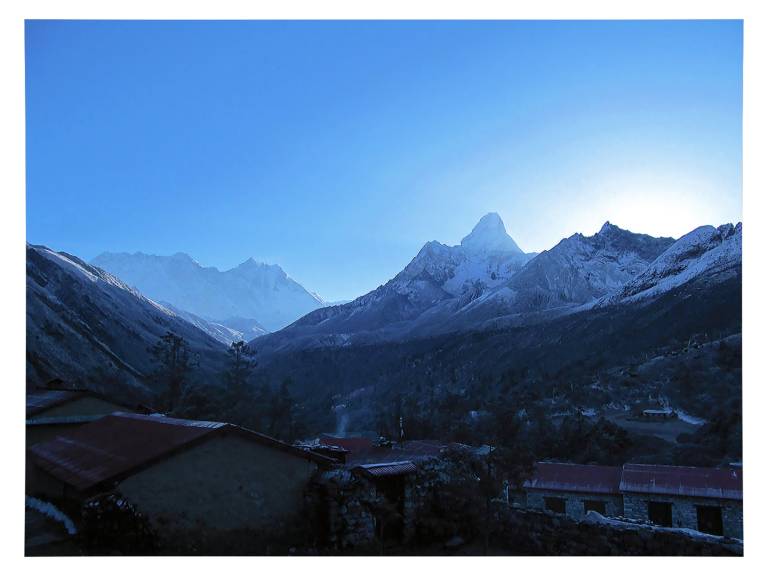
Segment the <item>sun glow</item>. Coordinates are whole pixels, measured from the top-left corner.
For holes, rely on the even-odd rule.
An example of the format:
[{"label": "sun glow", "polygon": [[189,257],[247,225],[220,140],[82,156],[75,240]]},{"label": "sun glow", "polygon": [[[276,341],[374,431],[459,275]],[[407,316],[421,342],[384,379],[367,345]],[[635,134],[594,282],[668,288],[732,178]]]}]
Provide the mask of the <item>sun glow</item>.
[{"label": "sun glow", "polygon": [[668,177],[646,177],[627,176],[606,181],[599,189],[599,201],[596,205],[601,207],[604,217],[599,219],[608,220],[623,228],[656,236],[671,236],[677,238],[700,226],[708,224],[716,226],[725,223],[726,218],[713,199],[717,192],[713,183],[692,178]]}]

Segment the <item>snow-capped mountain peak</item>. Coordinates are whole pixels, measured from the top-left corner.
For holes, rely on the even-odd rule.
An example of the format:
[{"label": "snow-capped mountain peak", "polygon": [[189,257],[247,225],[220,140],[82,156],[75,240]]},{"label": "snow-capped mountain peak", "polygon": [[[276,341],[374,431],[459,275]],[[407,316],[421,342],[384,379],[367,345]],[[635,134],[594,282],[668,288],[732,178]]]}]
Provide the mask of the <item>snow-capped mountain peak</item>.
[{"label": "snow-capped mountain peak", "polygon": [[523,252],[515,242],[508,234],[501,218],[497,213],[493,212],[483,216],[473,229],[470,234],[463,238],[460,245],[465,249],[473,251],[496,252],[512,252],[522,254]]},{"label": "snow-capped mountain peak", "polygon": [[167,302],[180,309],[191,313],[210,321],[222,322],[231,317],[256,319],[267,330],[280,329],[305,314],[324,305],[322,300],[289,277],[281,267],[275,264],[265,264],[250,258],[235,268],[221,271],[214,267],[203,267],[186,254],[178,253],[171,256],[158,256],[142,254],[120,254],[104,253],[93,260],[92,264],[104,269],[155,300]]}]

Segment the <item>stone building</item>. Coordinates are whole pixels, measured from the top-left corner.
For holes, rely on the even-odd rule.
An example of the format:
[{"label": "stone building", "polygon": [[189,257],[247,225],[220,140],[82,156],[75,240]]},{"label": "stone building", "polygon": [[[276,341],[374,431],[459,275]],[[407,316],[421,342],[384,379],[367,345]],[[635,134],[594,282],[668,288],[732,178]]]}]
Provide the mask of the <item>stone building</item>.
[{"label": "stone building", "polygon": [[340,467],[322,472],[313,485],[312,492],[318,516],[317,530],[323,543],[340,550],[372,546],[375,542],[382,546],[407,542],[412,536],[415,522],[414,497],[416,490],[415,475],[418,469],[412,461],[400,461]]},{"label": "stone building", "polygon": [[181,548],[184,542],[202,542],[225,538],[227,534],[257,533],[278,534],[304,522],[305,488],[318,467],[330,465],[332,460],[263,435],[230,424],[121,413],[115,413],[28,449],[27,493],[58,501],[84,502],[96,495],[113,492],[125,499],[148,520],[161,542]]},{"label": "stone building", "polygon": [[418,519],[419,509],[431,487],[425,480],[425,472],[439,467],[440,457],[447,448],[459,446],[435,441],[409,441],[381,444],[339,442],[337,437],[328,443],[335,448],[345,447],[344,455],[335,468],[323,471],[316,476],[310,490],[313,508],[315,512],[316,530],[324,544],[339,550],[380,546],[395,546],[407,543],[412,539]]},{"label": "stone building", "polygon": [[686,528],[713,535],[739,539],[743,536],[741,467],[709,468],[632,464],[615,467],[540,462],[536,466],[533,476],[524,483],[525,505],[529,509],[546,511],[576,520],[583,519],[591,509],[606,517],[621,517],[665,527]]},{"label": "stone building", "polygon": [[53,439],[61,434],[115,412],[147,412],[141,407],[133,407],[127,406],[92,391],[79,389],[62,389],[45,388],[28,391],[26,395],[26,446]]},{"label": "stone building", "polygon": [[624,502],[624,516],[635,519],[646,520],[661,526],[688,528],[711,534],[743,539],[742,480],[741,467],[709,468],[632,464],[624,464],[620,487]]},{"label": "stone building", "polygon": [[623,512],[623,503],[619,487],[621,476],[621,467],[559,463],[537,463],[533,476],[524,483],[523,488],[526,494],[525,505],[530,509],[546,510],[558,514],[562,514],[574,520],[581,520],[591,509],[605,516],[621,516]]}]

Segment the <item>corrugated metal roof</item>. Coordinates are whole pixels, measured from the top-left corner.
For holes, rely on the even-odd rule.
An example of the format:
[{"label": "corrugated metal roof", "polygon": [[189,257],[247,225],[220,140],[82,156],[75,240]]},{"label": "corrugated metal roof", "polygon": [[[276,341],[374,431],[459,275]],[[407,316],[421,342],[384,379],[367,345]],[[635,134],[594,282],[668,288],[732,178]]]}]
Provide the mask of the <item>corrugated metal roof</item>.
[{"label": "corrugated metal roof", "polygon": [[49,409],[83,397],[95,398],[112,404],[124,411],[137,412],[148,414],[153,411],[148,407],[143,405],[135,406],[129,405],[101,393],[86,389],[62,389],[46,388],[44,389],[34,389],[27,392],[26,397],[26,413],[28,418]]},{"label": "corrugated metal roof", "polygon": [[742,468],[706,468],[637,464],[624,464],[620,488],[622,492],[630,492],[667,495],[743,500]]},{"label": "corrugated metal roof", "polygon": [[328,446],[333,446],[345,449],[346,450],[353,454],[359,454],[369,452],[373,447],[373,443],[371,439],[363,437],[336,437],[328,435],[322,435],[319,440],[321,445]]},{"label": "corrugated metal roof", "polygon": [[62,435],[51,441],[29,447],[29,455],[36,465],[56,478],[83,493],[105,483],[119,480],[202,440],[211,435],[227,431],[238,433],[251,440],[321,463],[334,463],[331,459],[293,447],[270,437],[225,423],[189,420],[124,413],[114,413]]},{"label": "corrugated metal roof", "polygon": [[26,426],[62,425],[75,424],[82,424],[92,422],[103,417],[103,415],[87,415],[83,416],[79,415],[73,416],[41,417],[31,418],[26,420]]},{"label": "corrugated metal roof", "polygon": [[402,461],[398,462],[393,462],[370,464],[357,465],[354,470],[360,472],[369,477],[378,477],[397,476],[409,474],[417,472],[417,467],[413,462],[407,461]]},{"label": "corrugated metal roof", "polygon": [[85,395],[82,391],[58,390],[35,390],[26,393],[26,415],[29,417],[44,411],[48,409],[65,403]]},{"label": "corrugated metal roof", "polygon": [[618,467],[591,465],[584,465],[564,463],[549,463],[541,462],[536,464],[533,476],[524,482],[524,488],[531,490],[546,490],[609,494],[618,494],[622,469]]}]

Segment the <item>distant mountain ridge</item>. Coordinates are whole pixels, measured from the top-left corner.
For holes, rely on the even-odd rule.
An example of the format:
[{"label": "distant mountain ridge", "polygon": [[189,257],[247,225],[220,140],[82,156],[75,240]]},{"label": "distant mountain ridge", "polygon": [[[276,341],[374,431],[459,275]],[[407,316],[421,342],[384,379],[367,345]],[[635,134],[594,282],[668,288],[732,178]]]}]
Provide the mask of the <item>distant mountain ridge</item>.
[{"label": "distant mountain ridge", "polygon": [[206,321],[221,324],[236,331],[241,331],[228,324],[228,318],[251,319],[266,331],[280,329],[307,313],[324,305],[323,300],[289,277],[280,266],[260,263],[251,258],[234,268],[222,272],[214,267],[203,267],[186,253],[178,253],[171,256],[158,256],[139,253],[104,253],[93,259],[91,263],[109,272],[153,299],[169,303],[179,310],[190,313]]},{"label": "distant mountain ridge", "polygon": [[[509,236],[499,215],[492,213],[483,217],[459,246],[447,246],[435,241],[427,242],[412,261],[392,279],[375,290],[344,305],[327,307],[310,313],[286,328],[259,340],[258,344],[265,352],[321,346],[342,346],[425,337],[442,333],[484,329],[535,322],[587,308],[619,303],[632,295],[647,291],[649,282],[664,276],[666,284],[657,282],[659,293],[709,272],[713,266],[729,267],[741,259],[740,226],[704,227],[676,241],[672,238],[658,238],[625,230],[607,221],[592,237],[577,233],[561,241],[551,249],[538,254],[525,254]],[[687,274],[667,271],[669,260],[687,270]],[[687,251],[679,246],[690,244],[692,238],[704,239]],[[715,248],[728,256],[714,258]]]},{"label": "distant mountain ridge", "polygon": [[189,312],[180,309],[167,302],[159,303],[180,317],[210,335],[224,344],[229,345],[233,342],[242,341],[249,341],[255,338],[265,335],[269,332],[255,320],[243,318],[231,318],[225,319],[221,322],[210,321]]}]

